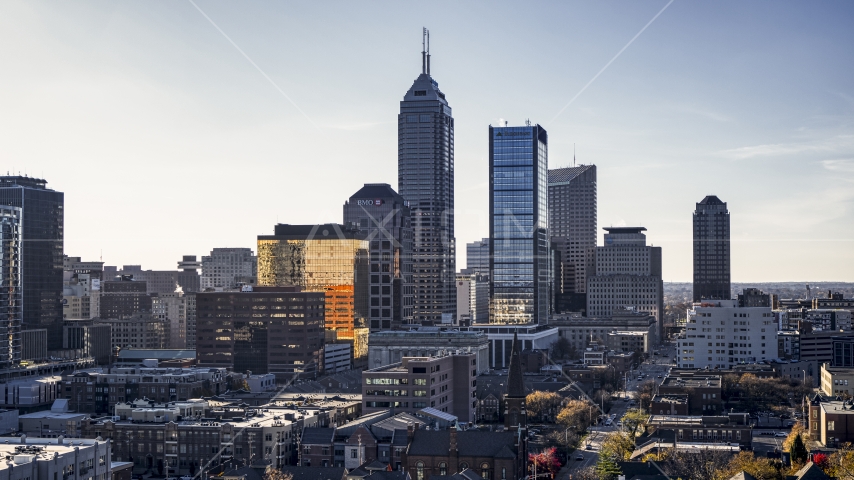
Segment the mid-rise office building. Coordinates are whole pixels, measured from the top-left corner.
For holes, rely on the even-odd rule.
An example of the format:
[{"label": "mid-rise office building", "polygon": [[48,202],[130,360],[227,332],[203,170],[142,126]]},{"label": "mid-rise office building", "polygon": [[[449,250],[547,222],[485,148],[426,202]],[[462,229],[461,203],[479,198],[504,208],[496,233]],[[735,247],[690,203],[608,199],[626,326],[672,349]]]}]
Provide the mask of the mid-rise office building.
[{"label": "mid-rise office building", "polygon": [[98,365],[107,365],[111,363],[111,357],[113,352],[111,351],[112,337],[111,325],[102,323],[97,323],[93,320],[66,320],[64,325],[63,350],[76,350],[81,352],[81,356],[92,357]]},{"label": "mid-rise office building", "polygon": [[[412,279],[412,239],[411,216],[407,202],[387,184],[366,184],[346,202],[343,208],[344,225],[357,227],[364,235],[364,240],[369,241],[370,265],[371,275],[369,279],[370,307],[368,311],[368,325],[371,331],[394,329],[412,323],[414,290]],[[390,282],[386,281],[386,276],[390,276]]]},{"label": "mid-rise office building", "polygon": [[235,289],[255,283],[257,276],[257,258],[250,248],[215,248],[206,256],[202,256],[201,265],[200,290],[205,291],[211,290],[216,291]]},{"label": "mid-rise office building", "polygon": [[134,277],[129,275],[124,275],[115,280],[101,282],[100,309],[100,318],[116,319],[140,313],[151,313],[151,297],[147,292],[147,285],[145,281],[136,281]]},{"label": "mid-rise office building", "polygon": [[460,422],[474,421],[476,404],[475,393],[475,381],[477,373],[475,353],[452,353],[435,357],[403,357],[401,362],[364,371],[362,388],[363,412],[368,413],[393,408],[397,411],[415,413],[424,408],[430,408],[456,416]]},{"label": "mid-rise office building", "polygon": [[197,270],[199,264],[195,260],[196,256],[183,256],[183,260],[178,263],[181,270],[167,270],[163,271],[147,270],[142,270],[141,266],[137,265],[124,265],[119,274],[125,276],[132,276],[134,280],[139,281],[146,282],[147,292],[149,295],[174,292],[179,288],[184,292],[198,292],[200,289],[200,277]]},{"label": "mid-rise office building", "polygon": [[652,340],[655,345],[661,340],[663,307],[662,258],[662,247],[646,246],[645,227],[605,227],[604,246],[598,247],[594,250],[593,272],[588,278],[587,303],[588,316],[596,317],[609,316],[615,311],[621,311],[627,308],[649,313],[656,318],[656,338]]},{"label": "mid-rise office building", "polygon": [[597,170],[595,165],[580,165],[576,166],[549,170],[548,188],[549,198],[549,226],[551,238],[559,252],[562,265],[562,279],[563,291],[556,294],[585,294],[587,285],[587,265],[591,258],[596,245],[597,211]]},{"label": "mid-rise office building", "polygon": [[726,204],[714,195],[709,195],[697,204],[693,216],[693,298],[695,302],[705,299],[731,299],[730,233],[730,219]]},{"label": "mid-rise office building", "polygon": [[0,368],[5,368],[17,365],[21,359],[21,331],[24,315],[22,262],[23,256],[23,240],[22,209],[17,207],[0,206],[0,339]]},{"label": "mid-rise office building", "polygon": [[229,368],[242,373],[249,371],[255,374],[271,373],[282,379],[295,377],[314,378],[322,369],[324,337],[324,306],[325,292],[308,292],[298,286],[284,287],[247,287],[240,292],[202,292],[197,295],[197,333],[196,348],[198,365]]},{"label": "mid-rise office building", "polygon": [[64,194],[47,188],[45,180],[23,176],[1,176],[0,181],[0,205],[21,208],[21,236],[23,241],[21,266],[23,305],[23,329],[48,329],[48,349],[53,351],[62,347],[62,301],[64,226]]},{"label": "mid-rise office building", "polygon": [[548,326],[557,328],[559,337],[567,339],[578,354],[594,344],[608,344],[609,335],[615,332],[629,332],[642,334],[647,344],[646,348],[650,348],[657,331],[657,324],[655,318],[647,312],[642,312],[632,309],[614,310],[610,316],[596,317],[585,317],[578,314],[572,314],[554,315]]},{"label": "mid-rise office building", "polygon": [[163,293],[152,297],[152,317],[164,324],[167,334],[166,348],[177,349],[187,348],[188,324],[188,299],[179,288],[175,293]]},{"label": "mid-rise office building", "polygon": [[468,331],[460,331],[456,329],[444,329],[436,327],[421,327],[413,330],[388,331],[372,333],[369,338],[369,368],[375,368],[401,362],[404,357],[428,357],[439,356],[446,352],[453,352],[457,351],[476,354],[476,367],[478,374],[484,373],[490,369],[490,345],[486,334],[482,332]]},{"label": "mid-rise office building", "polygon": [[97,320],[98,324],[108,324],[111,329],[112,342],[111,347],[112,352],[127,348],[152,349],[164,349],[167,341],[167,330],[165,322],[153,318],[150,312],[141,312],[130,315],[125,315],[120,318],[104,318]]},{"label": "mid-rise office building", "polygon": [[[369,283],[392,286],[392,273],[370,273],[369,241],[364,239],[364,233],[356,229],[337,224],[305,225],[277,224],[273,236],[258,236],[258,286],[300,286],[307,292],[322,292],[325,296],[325,329],[335,331],[337,339],[355,339],[357,329],[367,327],[370,294]],[[354,354],[361,349],[354,347]]]},{"label": "mid-rise office building", "polygon": [[422,53],[422,71],[400,103],[400,112],[398,116],[398,192],[409,204],[412,217],[413,249],[414,322],[450,323],[456,311],[455,286],[456,262],[454,227],[454,121],[451,108],[430,72],[429,44]]},{"label": "mid-rise office building", "polygon": [[705,300],[701,303],[695,303],[689,312],[684,337],[677,340],[677,363],[680,368],[713,368],[728,369],[740,364],[757,363],[778,358],[777,327],[770,307],[738,307],[736,300]]},{"label": "mid-rise office building", "polygon": [[457,308],[456,325],[468,326],[474,323],[488,323],[489,315],[489,279],[488,274],[484,275],[476,274],[464,274],[462,273],[457,276]]},{"label": "mid-rise office building", "polygon": [[466,268],[461,271],[462,274],[467,275],[478,274],[488,276],[490,267],[490,238],[484,238],[480,240],[466,244]]},{"label": "mid-rise office building", "polygon": [[538,124],[516,127],[489,127],[490,185],[490,286],[490,324],[512,324],[547,323],[550,307],[551,276],[549,250],[548,185],[548,133]]}]

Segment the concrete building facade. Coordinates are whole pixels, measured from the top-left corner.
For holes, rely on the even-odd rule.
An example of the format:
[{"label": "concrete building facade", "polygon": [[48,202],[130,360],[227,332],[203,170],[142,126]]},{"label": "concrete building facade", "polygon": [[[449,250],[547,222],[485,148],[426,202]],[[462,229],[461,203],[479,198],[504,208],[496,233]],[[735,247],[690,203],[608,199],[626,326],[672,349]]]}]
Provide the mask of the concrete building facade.
[{"label": "concrete building facade", "polygon": [[738,364],[757,363],[778,358],[777,328],[771,308],[761,307],[737,307],[737,300],[709,300],[702,303],[695,303],[689,312],[684,337],[677,340],[677,360],[679,368],[714,368],[729,369]]},{"label": "concrete building facade", "polygon": [[397,411],[415,413],[427,407],[456,416],[460,422],[475,421],[477,361],[475,355],[470,353],[451,353],[445,355],[430,357],[404,357],[401,362],[364,371],[362,392],[363,412],[368,413],[393,408]]},{"label": "concrete building facade", "polygon": [[604,245],[595,249],[593,272],[588,272],[587,305],[587,315],[594,317],[609,316],[616,310],[634,309],[640,312],[647,312],[656,318],[656,332],[652,343],[657,344],[662,338],[663,293],[662,270],[662,247],[647,246],[643,227],[606,227],[604,238]]},{"label": "concrete building facade", "polygon": [[373,333],[369,336],[368,346],[369,368],[376,368],[401,362],[404,357],[431,357],[440,355],[444,352],[463,352],[475,354],[476,368],[478,375],[490,369],[490,350],[489,341],[485,333],[476,331],[461,331],[454,329],[443,329],[435,327],[422,327],[406,331],[393,331]]},{"label": "concrete building facade", "polygon": [[250,285],[256,282],[257,274],[257,258],[250,248],[215,248],[206,256],[202,256],[201,261],[200,291],[218,291],[238,289],[244,285]]}]

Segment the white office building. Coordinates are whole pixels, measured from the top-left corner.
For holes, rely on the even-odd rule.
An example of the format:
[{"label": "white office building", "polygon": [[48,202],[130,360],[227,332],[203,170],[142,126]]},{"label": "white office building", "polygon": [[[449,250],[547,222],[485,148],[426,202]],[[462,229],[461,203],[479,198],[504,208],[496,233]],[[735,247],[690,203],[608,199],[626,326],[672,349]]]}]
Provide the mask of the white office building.
[{"label": "white office building", "polygon": [[677,363],[679,368],[714,368],[729,369],[735,365],[757,363],[778,358],[777,326],[774,315],[770,307],[737,307],[737,300],[706,300],[701,303],[697,302],[689,312],[684,337],[677,340]]},{"label": "white office building", "polygon": [[214,248],[208,256],[202,256],[201,265],[202,270],[200,282],[200,291],[221,291],[238,288],[243,285],[255,283],[257,275],[257,258],[250,248]]}]

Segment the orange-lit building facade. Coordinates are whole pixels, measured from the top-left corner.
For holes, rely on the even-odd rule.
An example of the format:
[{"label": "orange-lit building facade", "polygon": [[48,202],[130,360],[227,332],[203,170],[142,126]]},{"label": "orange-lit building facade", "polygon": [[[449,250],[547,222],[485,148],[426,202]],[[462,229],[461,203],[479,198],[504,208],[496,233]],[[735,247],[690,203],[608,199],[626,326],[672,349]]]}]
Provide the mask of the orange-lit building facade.
[{"label": "orange-lit building facade", "polygon": [[[339,340],[352,340],[359,344],[359,329],[366,327],[368,307],[369,245],[362,232],[337,224],[305,225],[277,224],[274,236],[258,236],[258,286],[282,286],[297,285],[310,292],[325,292],[325,329],[335,331]],[[359,358],[358,353],[363,350],[367,353],[367,346],[354,345],[354,359]]]}]

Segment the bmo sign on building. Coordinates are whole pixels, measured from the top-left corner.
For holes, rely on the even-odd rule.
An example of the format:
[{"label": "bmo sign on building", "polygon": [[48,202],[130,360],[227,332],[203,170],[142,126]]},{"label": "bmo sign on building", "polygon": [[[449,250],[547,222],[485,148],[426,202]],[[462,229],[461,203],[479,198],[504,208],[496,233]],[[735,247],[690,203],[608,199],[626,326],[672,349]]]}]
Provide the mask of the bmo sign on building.
[{"label": "bmo sign on building", "polygon": [[369,262],[369,273],[364,280],[368,282],[368,298],[355,300],[359,302],[367,302],[367,325],[372,332],[398,328],[402,325],[412,323],[414,295],[412,277],[412,240],[413,234],[410,209],[406,200],[387,184],[366,184],[343,205],[344,224],[357,227],[370,243]]}]

